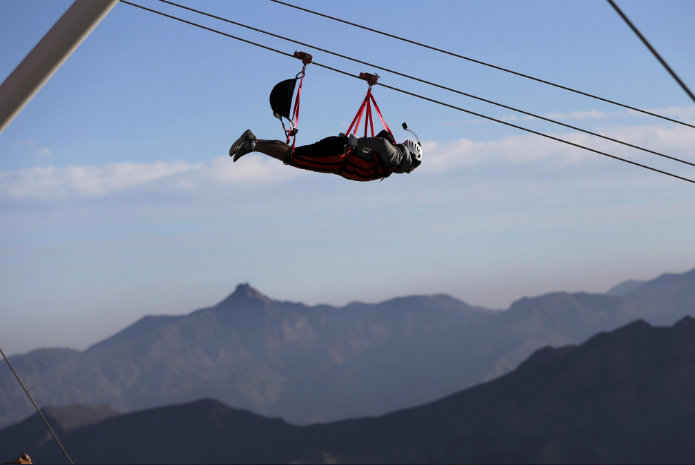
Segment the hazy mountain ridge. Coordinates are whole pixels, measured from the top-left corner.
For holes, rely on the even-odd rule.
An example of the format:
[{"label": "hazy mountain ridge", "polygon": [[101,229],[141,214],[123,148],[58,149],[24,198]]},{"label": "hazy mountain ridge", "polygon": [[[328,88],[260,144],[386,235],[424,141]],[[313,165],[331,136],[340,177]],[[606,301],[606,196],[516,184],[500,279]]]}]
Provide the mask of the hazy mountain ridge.
[{"label": "hazy mountain ridge", "polygon": [[146,315],[136,322],[110,337],[87,348],[87,352],[95,350],[103,349],[134,337],[139,337],[151,333],[168,324],[179,320],[185,317],[181,316],[155,315]]},{"label": "hazy mountain ridge", "polygon": [[616,297],[623,297],[627,295],[636,290],[644,284],[646,283],[646,281],[634,280],[627,280],[609,289],[605,294]]},{"label": "hazy mountain ridge", "polygon": [[695,269],[682,274],[666,273],[653,280],[645,283],[629,294],[625,298],[629,306],[629,312],[642,318],[649,317],[651,321],[661,324],[671,324],[685,309],[691,312],[695,311],[695,295],[693,291],[695,284]]},{"label": "hazy mountain ridge", "polygon": [[[510,374],[427,404],[381,416],[300,427],[231,408],[211,399],[120,415],[66,433],[63,441],[78,461],[94,463],[191,463],[258,463],[262,462],[347,463],[692,463],[695,457],[692,434],[695,429],[695,398],[691,392],[695,381],[695,318],[685,317],[672,327],[653,327],[643,321],[635,321],[615,331],[599,334],[578,346],[540,349]],[[37,444],[38,429],[24,439],[23,447],[43,462],[60,461],[60,453],[52,443]],[[14,436],[15,426],[0,431],[0,437]]]},{"label": "hazy mountain ridge", "polygon": [[[38,362],[32,354],[12,358],[21,374],[29,369],[29,381],[45,404],[65,404],[77,401],[106,403],[122,411],[186,401],[207,396],[218,397],[233,405],[241,405],[264,412],[264,406],[278,402],[283,393],[291,395],[284,401],[287,409],[295,409],[294,416],[302,415],[296,407],[297,400],[305,397],[309,388],[317,404],[324,404],[330,410],[332,401],[320,396],[333,390],[349,389],[349,377],[364,364],[355,362],[354,357],[387,339],[420,333],[427,334],[434,330],[447,331],[460,325],[467,315],[480,315],[485,313],[453,298],[436,296],[430,305],[422,304],[430,298],[403,298],[344,311],[328,306],[309,307],[299,303],[275,301],[264,296],[248,285],[239,285],[235,292],[215,306],[197,310],[186,316],[163,316],[145,317],[111,337],[82,352],[74,351],[65,359],[63,351],[56,353],[53,363],[43,364],[41,371],[31,367]],[[12,420],[11,408],[23,405],[22,393],[17,391],[11,378],[0,379],[0,390],[10,397],[0,408],[5,423]],[[323,417],[320,411],[307,413],[303,419]],[[25,417],[30,411],[23,407],[23,414],[15,419]]]},{"label": "hazy mountain ridge", "polygon": [[[379,414],[436,399],[471,385],[509,372],[538,348],[578,343],[599,331],[611,329],[638,318],[669,324],[681,316],[695,313],[695,271],[679,275],[664,275],[621,298],[598,294],[560,292],[514,302],[508,311],[491,311],[470,305],[446,295],[402,297],[376,304],[352,303],[342,308],[325,305],[313,306],[270,299],[246,284],[213,307],[199,309],[187,315],[146,317],[85,351],[43,349],[11,359],[42,405],[65,405],[77,402],[108,404],[120,412],[211,397],[231,405],[301,423]],[[32,412],[14,378],[0,375],[0,426],[23,419]],[[679,300],[673,305],[663,303],[675,295]]]}]

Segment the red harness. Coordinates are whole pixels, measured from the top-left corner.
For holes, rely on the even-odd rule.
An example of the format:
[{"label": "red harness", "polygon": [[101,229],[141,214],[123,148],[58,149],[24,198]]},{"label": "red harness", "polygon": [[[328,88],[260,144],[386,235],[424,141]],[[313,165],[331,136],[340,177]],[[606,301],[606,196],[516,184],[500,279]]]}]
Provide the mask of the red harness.
[{"label": "red harness", "polygon": [[330,156],[304,157],[299,156],[292,152],[286,161],[287,164],[299,168],[313,171],[337,174],[347,179],[358,181],[370,181],[384,178],[390,175],[392,171],[384,168],[381,163],[376,152],[371,160],[367,160],[355,154],[353,150],[347,151],[349,152]]},{"label": "red harness", "polygon": [[393,134],[384,119],[371,91],[372,85],[376,83],[378,76],[365,73],[361,73],[359,78],[367,80],[370,84],[366,95],[358,111],[348,129],[345,135],[349,135],[352,133],[356,134],[359,128],[363,114],[366,112],[364,127],[364,137],[367,137],[368,133],[368,126],[371,131],[371,137],[374,137],[374,130],[371,105],[373,103],[377,113],[383,126],[391,135],[393,138]]},{"label": "red harness", "polygon": [[[370,181],[387,177],[394,171],[390,168],[384,167],[380,160],[378,153],[374,151],[372,159],[367,160],[357,155],[354,148],[350,147],[346,152],[337,155],[304,157],[296,155],[293,142],[292,149],[285,163],[298,168],[314,171],[337,174],[347,179],[358,181]],[[369,83],[368,91],[358,111],[348,129],[345,135],[356,134],[364,114],[364,137],[368,137],[368,128],[371,133],[371,137],[374,137],[374,126],[372,116],[372,103],[384,128],[393,136],[391,131],[384,119],[371,91],[372,85],[376,84],[378,76],[362,72],[359,77]],[[298,109],[299,93],[298,93],[295,111],[298,120]],[[301,91],[301,82],[299,92]]]}]

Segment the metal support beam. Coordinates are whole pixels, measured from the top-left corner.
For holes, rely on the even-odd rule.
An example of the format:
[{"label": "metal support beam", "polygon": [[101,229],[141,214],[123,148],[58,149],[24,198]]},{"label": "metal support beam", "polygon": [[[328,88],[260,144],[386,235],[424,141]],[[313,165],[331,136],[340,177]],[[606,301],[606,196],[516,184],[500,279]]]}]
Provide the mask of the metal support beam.
[{"label": "metal support beam", "polygon": [[13,119],[50,78],[53,74],[117,3],[119,0],[76,0],[17,67],[7,78],[0,87],[0,134]]}]

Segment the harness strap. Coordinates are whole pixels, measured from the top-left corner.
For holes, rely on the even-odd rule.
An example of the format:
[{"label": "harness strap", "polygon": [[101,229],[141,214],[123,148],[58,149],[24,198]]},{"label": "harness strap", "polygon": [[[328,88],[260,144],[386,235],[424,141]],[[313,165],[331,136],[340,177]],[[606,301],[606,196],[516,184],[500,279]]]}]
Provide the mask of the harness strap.
[{"label": "harness strap", "polygon": [[[291,150],[294,151],[296,142],[296,135],[298,131],[299,113],[302,87],[305,74],[306,66],[312,62],[312,55],[301,51],[295,51],[293,55],[296,58],[301,60],[303,64],[301,71],[295,76],[295,84],[297,79],[299,82],[299,86],[296,93],[292,114],[289,117],[290,130],[286,129],[281,116],[278,116],[282,124],[286,137],[286,143],[289,145],[291,137],[292,139]],[[289,101],[288,106],[287,110],[289,110]]]},{"label": "harness strap", "polygon": [[[369,92],[369,96],[370,96],[379,117],[384,128],[390,133],[395,141],[395,137],[394,137],[392,132],[387,124],[384,119],[378,105],[377,104],[371,92]],[[372,129],[372,135],[373,133],[373,127]]]},{"label": "harness strap", "polygon": [[291,121],[293,127],[292,131],[286,132],[287,138],[286,142],[289,146],[290,138],[292,136],[292,143],[291,147],[294,152],[296,140],[296,135],[298,131],[299,114],[301,94],[304,75],[304,70],[306,66],[305,64],[301,72],[301,76],[299,80],[299,85],[295,99],[293,110],[290,121]]},{"label": "harness strap", "polygon": [[346,135],[355,134],[359,131],[359,127],[362,121],[362,116],[365,115],[364,130],[364,137],[368,136],[370,131],[373,138],[375,133],[372,115],[372,102],[378,115],[383,127],[393,136],[394,135],[385,121],[378,105],[371,91],[371,86],[370,86],[364,99],[361,104],[346,133]]},{"label": "harness strap", "polygon": [[[348,129],[346,133],[346,135],[348,135],[357,131],[359,127],[364,109],[366,104],[368,100],[369,99],[365,98],[362,103],[358,111]],[[354,127],[354,132],[353,129],[353,125]]]},{"label": "harness strap", "polygon": [[[372,115],[371,106],[371,100],[369,100],[368,102],[367,100],[366,112],[366,116],[364,132],[364,137],[367,137],[367,123],[369,123],[371,130],[371,134],[372,138],[374,135],[374,131]],[[369,94],[371,97],[371,92]]]}]

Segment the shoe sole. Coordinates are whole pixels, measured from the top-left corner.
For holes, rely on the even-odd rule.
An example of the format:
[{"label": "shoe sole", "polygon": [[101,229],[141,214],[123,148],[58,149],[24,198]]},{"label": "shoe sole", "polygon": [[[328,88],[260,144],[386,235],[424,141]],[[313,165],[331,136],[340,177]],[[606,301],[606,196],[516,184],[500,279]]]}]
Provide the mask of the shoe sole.
[{"label": "shoe sole", "polygon": [[229,153],[229,157],[235,157],[234,162],[239,158],[235,156],[244,143],[253,138],[253,134],[251,130],[247,129],[240,137],[240,138],[235,141],[230,148]]}]

